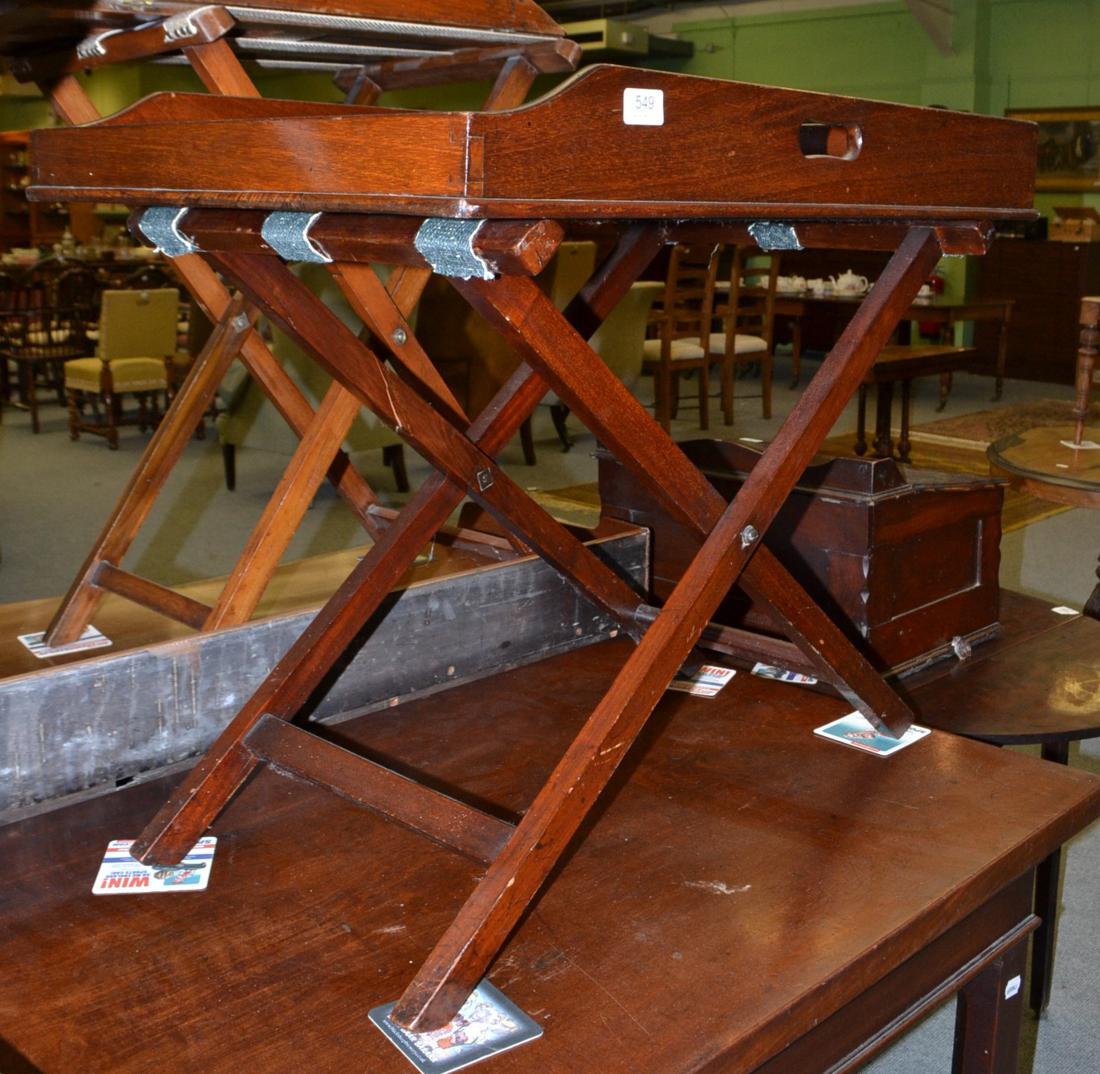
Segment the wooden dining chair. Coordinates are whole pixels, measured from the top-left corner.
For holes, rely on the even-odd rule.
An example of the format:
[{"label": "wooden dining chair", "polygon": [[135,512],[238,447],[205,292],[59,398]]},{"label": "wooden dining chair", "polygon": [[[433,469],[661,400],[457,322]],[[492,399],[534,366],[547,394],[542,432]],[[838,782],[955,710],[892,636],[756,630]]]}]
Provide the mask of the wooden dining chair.
[{"label": "wooden dining chair", "polygon": [[677,244],[671,251],[664,293],[650,313],[650,325],[655,337],[644,341],[642,373],[654,376],[656,419],[667,432],[678,409],[680,375],[693,371],[698,375],[700,429],[709,429],[709,375],[711,331],[720,244],[688,245]]},{"label": "wooden dining chair", "polygon": [[[57,305],[55,291],[38,278],[25,278],[12,287],[3,290],[0,300],[0,386],[10,405],[29,411],[33,433],[39,433],[39,389],[57,391],[59,404],[65,400],[62,391],[62,368],[64,363],[87,353],[85,313],[81,307]],[[10,382],[14,372],[15,386]]]},{"label": "wooden dining chair", "polygon": [[[169,395],[169,365],[176,351],[179,292],[174,287],[154,290],[107,290],[102,293],[96,355],[65,362],[64,381],[68,403],[70,439],[77,440],[82,431],[105,437],[111,450],[117,450],[119,426],[135,424],[143,431],[156,425],[162,416],[157,397]],[[127,414],[123,408],[123,396],[128,394],[136,397],[137,409]]]},{"label": "wooden dining chair", "polygon": [[721,371],[721,398],[724,424],[732,425],[735,380],[739,370],[752,365],[759,365],[761,380],[762,417],[771,418],[774,351],[774,310],[780,255],[761,251],[754,246],[739,246],[734,249],[728,288],[719,290],[714,310],[715,320],[722,322],[722,331],[711,334],[709,342],[710,360],[719,362]]}]

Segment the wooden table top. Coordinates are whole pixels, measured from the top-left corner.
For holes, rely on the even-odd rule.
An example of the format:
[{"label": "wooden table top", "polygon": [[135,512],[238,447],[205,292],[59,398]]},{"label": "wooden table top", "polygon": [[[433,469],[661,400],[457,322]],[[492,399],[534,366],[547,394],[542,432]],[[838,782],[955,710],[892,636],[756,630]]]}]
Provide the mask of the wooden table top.
[{"label": "wooden table top", "polygon": [[1074,506],[1100,508],[1100,448],[1086,446],[1100,438],[1100,430],[1085,428],[1084,447],[1072,447],[1075,431],[1073,424],[1050,426],[1041,426],[1008,436],[990,445],[987,452],[991,466],[1028,492],[1042,499]]},{"label": "wooden table top", "polygon": [[[576,848],[514,934],[490,973],[494,983],[546,1028],[541,1040],[492,1059],[494,1072],[617,1072],[752,1069],[834,1012],[978,907],[1100,813],[1100,781],[1089,775],[940,732],[885,760],[813,737],[810,730],[845,711],[840,701],[742,674],[713,701],[669,694],[629,756]],[[0,1008],[0,1069],[46,1073],[237,1072],[243,1064],[269,1074],[346,1069],[405,1072],[405,1061],[367,1020],[367,1009],[397,996],[468,892],[478,870],[468,862],[316,788],[266,770],[250,782],[214,827],[220,840],[209,891],[171,896],[93,897],[90,887],[107,840],[133,836],[165,795],[163,779],[0,829],[5,868],[0,887]],[[582,650],[341,725],[340,736],[448,783],[506,813],[525,806],[628,650],[617,642]]]}]

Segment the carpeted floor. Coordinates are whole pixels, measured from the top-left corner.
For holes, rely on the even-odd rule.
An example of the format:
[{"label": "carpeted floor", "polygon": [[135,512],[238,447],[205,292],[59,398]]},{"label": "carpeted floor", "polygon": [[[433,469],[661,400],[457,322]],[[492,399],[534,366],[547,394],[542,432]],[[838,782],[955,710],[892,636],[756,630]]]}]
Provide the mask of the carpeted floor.
[{"label": "carpeted floor", "polygon": [[[942,418],[917,425],[911,431],[912,441],[923,443],[966,444],[984,447],[1006,436],[1039,426],[1070,424],[1073,420],[1072,402],[1065,400],[1043,399],[991,409],[984,409],[973,413]],[[1100,423],[1100,403],[1093,403],[1090,408],[1089,422],[1094,426]]]}]

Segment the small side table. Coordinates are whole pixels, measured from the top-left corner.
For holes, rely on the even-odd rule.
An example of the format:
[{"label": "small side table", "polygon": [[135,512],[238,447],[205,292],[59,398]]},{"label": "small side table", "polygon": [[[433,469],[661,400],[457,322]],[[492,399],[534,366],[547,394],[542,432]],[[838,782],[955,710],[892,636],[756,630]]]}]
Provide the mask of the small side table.
[{"label": "small side table", "polygon": [[[1071,742],[1100,736],[1100,623],[1086,616],[1068,617],[1052,612],[1048,602],[1002,590],[1002,637],[975,648],[969,661],[939,664],[904,681],[923,723],[938,729],[999,745],[1039,745],[1043,758],[1066,766]],[[1037,1015],[1049,1004],[1055,950],[1060,892],[1061,848],[1047,857],[1036,869],[1034,912],[1042,921],[1033,938],[1030,1004]]]}]

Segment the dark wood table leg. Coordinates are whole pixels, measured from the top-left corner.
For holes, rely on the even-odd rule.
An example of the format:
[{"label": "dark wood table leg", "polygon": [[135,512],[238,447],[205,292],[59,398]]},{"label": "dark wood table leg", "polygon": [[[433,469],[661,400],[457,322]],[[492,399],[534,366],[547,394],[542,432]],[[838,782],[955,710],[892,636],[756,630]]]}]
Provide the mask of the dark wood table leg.
[{"label": "dark wood table leg", "polygon": [[884,458],[890,458],[892,454],[891,418],[892,414],[893,392],[893,384],[887,381],[877,384],[876,409],[876,430],[873,448],[875,455]]},{"label": "dark wood table leg", "polygon": [[799,385],[802,342],[801,321],[801,314],[791,318],[792,369],[792,378],[790,384],[791,390]]},{"label": "dark wood table leg", "polygon": [[1007,307],[1003,313],[999,326],[995,373],[995,390],[992,398],[994,402],[1001,399],[1003,391],[1003,384],[1006,366],[1007,346],[1007,333],[1010,313]]},{"label": "dark wood table leg", "polygon": [[[1039,1016],[1049,1004],[1057,933],[1057,919],[1060,902],[1061,847],[1052,853],[1036,869],[1034,912],[1041,922],[1035,933],[1032,948],[1030,995],[1030,1007]],[[1063,765],[1068,765],[1069,742],[1064,740],[1042,744],[1042,758]]]},{"label": "dark wood table leg", "polygon": [[901,401],[900,434],[898,445],[898,460],[904,463],[909,463],[911,445],[909,437],[910,419],[911,381],[907,379],[901,382]]},{"label": "dark wood table leg", "polygon": [[1098,563],[1096,573],[1098,581],[1090,595],[1083,609],[1083,614],[1091,618],[1100,620],[1100,563]]},{"label": "dark wood table leg", "polygon": [[1017,1074],[1019,1046],[1023,1006],[1021,992],[1026,956],[1027,939],[1025,935],[967,984],[958,994],[952,1074]]},{"label": "dark wood table leg", "polygon": [[855,454],[862,457],[866,452],[867,448],[866,429],[866,421],[867,385],[861,384],[858,390],[856,439],[854,447]]},{"label": "dark wood table leg", "polygon": [[941,412],[945,409],[951,389],[953,385],[953,373],[949,371],[940,374],[939,383],[939,397],[936,409],[937,412]]}]

